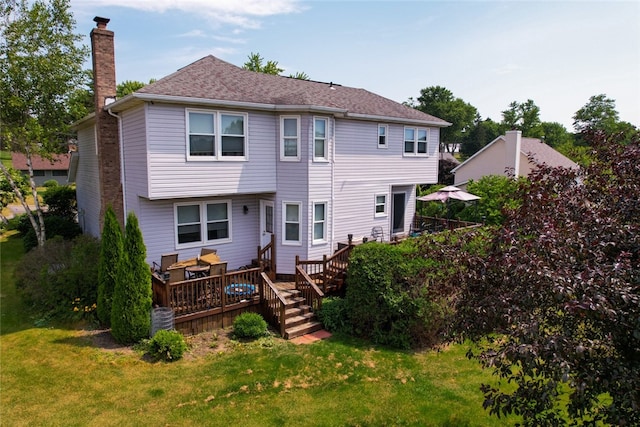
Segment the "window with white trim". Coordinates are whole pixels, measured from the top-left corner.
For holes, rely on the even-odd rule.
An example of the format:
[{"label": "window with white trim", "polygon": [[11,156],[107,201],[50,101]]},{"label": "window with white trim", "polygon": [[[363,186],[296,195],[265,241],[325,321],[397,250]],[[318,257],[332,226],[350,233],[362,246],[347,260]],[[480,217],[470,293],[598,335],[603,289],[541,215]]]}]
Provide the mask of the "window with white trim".
[{"label": "window with white trim", "polygon": [[374,216],[376,217],[380,217],[387,216],[387,194],[376,194],[375,197],[375,211]]},{"label": "window with white trim", "polygon": [[247,151],[247,115],[243,113],[231,113],[206,110],[186,109],[187,147],[187,160],[220,160],[245,159]]},{"label": "window with white trim", "polygon": [[387,148],[387,144],[388,126],[386,125],[378,125],[378,148]]},{"label": "window with white trim", "polygon": [[415,155],[426,156],[429,136],[429,129],[405,127],[404,132],[404,155]]},{"label": "window with white trim", "polygon": [[283,244],[301,244],[301,226],[300,221],[301,203],[297,202],[283,202],[283,212],[284,210],[283,219]]},{"label": "window with white trim", "polygon": [[186,247],[195,246],[208,243],[218,243],[231,241],[231,201],[227,200],[221,201],[211,201],[196,203],[180,203],[174,205],[176,240],[177,247]]},{"label": "window with white trim", "polygon": [[313,241],[314,243],[326,241],[327,223],[327,202],[320,202],[318,203],[314,203],[313,208]]},{"label": "window with white trim", "polygon": [[328,130],[329,126],[327,118],[314,118],[314,160],[319,160],[324,161],[328,160]]},{"label": "window with white trim", "polygon": [[188,119],[188,152],[189,156],[206,156],[211,157],[215,156],[215,113],[207,113],[203,112],[189,111],[187,115]]},{"label": "window with white trim", "polygon": [[220,113],[220,119],[221,123],[220,130],[221,137],[220,146],[220,154],[224,157],[245,157],[245,116],[240,114],[236,114]]},{"label": "window with white trim", "polygon": [[287,161],[295,161],[300,160],[300,118],[297,116],[281,116],[280,128],[281,142],[280,159]]}]

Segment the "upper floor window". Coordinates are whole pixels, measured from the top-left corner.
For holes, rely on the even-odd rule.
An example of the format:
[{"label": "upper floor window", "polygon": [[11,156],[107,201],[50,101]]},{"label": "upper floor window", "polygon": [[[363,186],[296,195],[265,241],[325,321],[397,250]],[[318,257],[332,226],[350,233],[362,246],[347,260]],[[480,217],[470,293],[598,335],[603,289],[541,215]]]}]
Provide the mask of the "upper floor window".
[{"label": "upper floor window", "polygon": [[376,195],[375,196],[375,212],[374,216],[377,217],[386,216],[387,214],[387,195],[385,194],[378,194]]},{"label": "upper floor window", "polygon": [[427,155],[428,137],[428,129],[417,128],[413,128],[405,127],[404,132],[404,155]]},{"label": "upper floor window", "polygon": [[327,202],[322,202],[320,203],[314,203],[313,208],[313,242],[322,242],[326,241],[326,229],[327,219],[326,215],[327,209]]},{"label": "upper floor window", "polygon": [[283,202],[283,208],[284,212],[283,217],[283,227],[284,231],[283,236],[283,244],[301,244],[301,237],[300,232],[301,228],[300,219],[301,203],[297,202]]},{"label": "upper floor window", "polygon": [[189,112],[188,114],[189,152],[188,150],[190,156],[215,156],[215,114],[213,113]]},{"label": "upper floor window", "polygon": [[243,157],[245,154],[245,136],[244,115],[236,114],[220,114],[221,122],[221,147],[220,151],[222,156],[235,157]]},{"label": "upper floor window", "polygon": [[328,160],[328,119],[324,118],[314,118],[314,160]]},{"label": "upper floor window", "polygon": [[177,247],[184,247],[195,246],[210,243],[216,243],[227,242],[231,240],[231,201],[224,201],[175,204],[175,226]]},{"label": "upper floor window", "polygon": [[187,130],[188,136],[187,159],[192,160],[210,160],[238,158],[244,159],[246,155],[246,115],[238,113],[220,113],[215,111],[201,110],[187,110]]},{"label": "upper floor window", "polygon": [[300,119],[296,116],[282,116],[281,119],[280,129],[281,139],[281,160],[300,160]]},{"label": "upper floor window", "polygon": [[387,144],[388,126],[386,125],[378,125],[378,148],[387,148]]}]

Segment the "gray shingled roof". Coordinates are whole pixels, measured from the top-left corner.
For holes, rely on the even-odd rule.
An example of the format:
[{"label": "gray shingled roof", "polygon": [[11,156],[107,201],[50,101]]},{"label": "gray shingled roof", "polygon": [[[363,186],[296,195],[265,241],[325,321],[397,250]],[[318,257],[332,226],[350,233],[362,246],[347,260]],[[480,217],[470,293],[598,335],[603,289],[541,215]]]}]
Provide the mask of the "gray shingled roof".
[{"label": "gray shingled roof", "polygon": [[521,142],[521,152],[527,155],[532,154],[534,159],[540,164],[544,163],[549,166],[556,167],[575,168],[579,166],[577,164],[537,138],[522,137]]},{"label": "gray shingled roof", "polygon": [[168,97],[182,97],[206,100],[230,101],[236,103],[301,107],[316,107],[340,110],[345,110],[347,115],[356,116],[360,115],[420,121],[437,126],[449,126],[448,122],[362,89],[354,88],[333,84],[303,80],[249,71],[211,56],[207,56],[185,67],[170,75],[142,88],[135,93]]}]

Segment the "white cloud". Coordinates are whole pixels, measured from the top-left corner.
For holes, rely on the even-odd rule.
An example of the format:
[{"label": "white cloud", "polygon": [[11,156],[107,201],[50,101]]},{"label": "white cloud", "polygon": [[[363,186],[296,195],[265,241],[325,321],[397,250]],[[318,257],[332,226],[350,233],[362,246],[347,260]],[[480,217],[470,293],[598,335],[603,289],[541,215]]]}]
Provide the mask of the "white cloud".
[{"label": "white cloud", "polygon": [[169,11],[180,11],[205,16],[214,24],[229,24],[247,28],[260,28],[259,18],[282,14],[286,14],[298,12],[304,9],[298,0],[182,0],[178,1],[172,0],[74,0],[74,6],[103,7],[125,7],[150,12],[163,13]]},{"label": "white cloud", "polygon": [[493,70],[499,75],[504,75],[511,74],[521,69],[522,69],[522,67],[516,64],[510,63],[508,63],[504,65]]}]

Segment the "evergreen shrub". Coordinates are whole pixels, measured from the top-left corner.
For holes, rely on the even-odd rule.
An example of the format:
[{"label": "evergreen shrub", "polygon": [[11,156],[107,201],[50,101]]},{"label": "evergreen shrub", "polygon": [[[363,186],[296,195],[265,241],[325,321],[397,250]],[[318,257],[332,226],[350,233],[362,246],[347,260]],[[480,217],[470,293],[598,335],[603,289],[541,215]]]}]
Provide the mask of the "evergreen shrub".
[{"label": "evergreen shrub", "polygon": [[181,359],[188,348],[183,336],[178,331],[172,330],[158,330],[149,342],[148,349],[150,355],[156,360],[161,360],[169,362]]},{"label": "evergreen shrub", "polygon": [[111,314],[111,333],[120,344],[133,344],[148,336],[151,325],[151,312],[152,300],[151,273],[146,261],[146,250],[135,214],[129,213],[126,224],[124,242],[124,255],[117,272],[117,277],[113,294]]},{"label": "evergreen shrub", "polygon": [[342,332],[347,333],[351,330],[350,325],[350,319],[345,298],[335,297],[328,297],[323,300],[321,308],[318,313],[318,317],[324,328],[331,332]]},{"label": "evergreen shrub", "polygon": [[267,335],[267,323],[259,313],[246,312],[239,315],[234,319],[233,326],[233,333],[236,338],[245,339],[255,339]]}]

